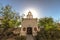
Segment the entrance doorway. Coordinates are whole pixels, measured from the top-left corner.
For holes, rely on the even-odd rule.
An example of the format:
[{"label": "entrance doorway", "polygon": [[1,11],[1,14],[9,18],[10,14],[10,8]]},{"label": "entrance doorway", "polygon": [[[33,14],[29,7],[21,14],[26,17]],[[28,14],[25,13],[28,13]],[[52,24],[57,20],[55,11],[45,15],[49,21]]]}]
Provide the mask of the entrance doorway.
[{"label": "entrance doorway", "polygon": [[28,27],[27,30],[27,34],[32,34],[32,27]]}]

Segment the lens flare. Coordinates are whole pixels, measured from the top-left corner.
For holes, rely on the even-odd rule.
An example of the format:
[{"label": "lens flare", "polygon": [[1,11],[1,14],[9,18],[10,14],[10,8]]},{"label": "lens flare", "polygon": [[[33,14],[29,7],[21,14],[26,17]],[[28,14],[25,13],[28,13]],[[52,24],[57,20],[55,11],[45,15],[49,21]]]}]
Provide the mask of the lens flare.
[{"label": "lens flare", "polygon": [[25,9],[24,14],[25,14],[24,18],[26,18],[26,14],[27,15],[30,10],[33,16],[33,18],[37,18],[38,16],[38,14],[36,10],[31,8],[27,9]]}]

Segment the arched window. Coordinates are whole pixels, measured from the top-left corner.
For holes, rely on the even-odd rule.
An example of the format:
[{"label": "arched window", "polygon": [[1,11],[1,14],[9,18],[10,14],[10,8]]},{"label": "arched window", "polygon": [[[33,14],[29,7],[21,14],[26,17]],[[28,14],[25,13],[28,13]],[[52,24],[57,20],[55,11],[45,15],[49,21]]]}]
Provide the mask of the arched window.
[{"label": "arched window", "polygon": [[23,31],[26,31],[26,28],[24,26]]},{"label": "arched window", "polygon": [[35,26],[34,31],[37,31],[37,28]]}]

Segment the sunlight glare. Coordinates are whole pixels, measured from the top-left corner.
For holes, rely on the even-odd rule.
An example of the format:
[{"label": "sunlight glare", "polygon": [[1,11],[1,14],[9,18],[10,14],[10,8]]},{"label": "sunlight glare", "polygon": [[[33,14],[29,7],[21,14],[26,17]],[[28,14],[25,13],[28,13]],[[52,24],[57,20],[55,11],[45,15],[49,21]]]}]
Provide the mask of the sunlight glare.
[{"label": "sunlight glare", "polygon": [[26,18],[26,14],[27,15],[30,10],[33,16],[33,18],[37,18],[38,17],[38,13],[35,9],[29,8],[31,9],[26,9],[24,13],[25,14],[24,18]]}]

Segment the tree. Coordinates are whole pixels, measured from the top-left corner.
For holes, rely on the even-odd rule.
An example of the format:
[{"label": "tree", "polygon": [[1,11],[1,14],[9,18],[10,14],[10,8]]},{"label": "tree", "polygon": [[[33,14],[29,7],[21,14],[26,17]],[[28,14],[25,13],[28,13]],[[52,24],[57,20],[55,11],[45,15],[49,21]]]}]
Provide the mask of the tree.
[{"label": "tree", "polygon": [[[19,13],[16,12],[12,10],[11,6],[9,5],[6,6],[1,8],[0,13],[1,17],[2,15],[2,21],[1,19],[2,26],[1,26],[3,29],[1,33],[0,31],[0,34],[2,38],[0,39],[3,39],[9,36],[6,35],[11,35],[12,33],[12,31],[10,31],[12,30],[16,27],[18,27],[21,23],[22,22],[18,21],[20,18]],[[11,27],[13,29],[9,30]]]},{"label": "tree", "polygon": [[0,13],[0,14],[2,17],[1,23],[2,23],[1,27],[5,28],[4,29],[2,33],[6,31],[7,29],[8,31],[8,27],[9,28],[13,27],[11,28],[17,27],[22,23],[18,21],[19,17],[19,14],[16,12],[12,10],[11,6],[7,5],[7,6],[1,8]]},{"label": "tree", "polygon": [[18,21],[19,17],[19,14],[11,9],[11,6],[7,5],[8,6],[3,7],[0,12],[1,16],[2,14],[3,20],[1,20],[2,24],[3,24],[2,27],[7,27],[5,28],[14,27],[19,27],[17,26],[21,24],[22,23]]},{"label": "tree", "polygon": [[60,30],[58,30],[56,29],[57,25],[54,21],[53,19],[54,18],[47,17],[39,19],[39,27],[42,26],[44,26],[44,28],[42,29],[37,33],[36,40],[60,40]]},{"label": "tree", "polygon": [[48,30],[52,28],[55,28],[56,26],[54,21],[53,18],[47,17],[39,19],[39,24],[38,24],[40,28],[40,26],[44,26],[44,29]]}]

